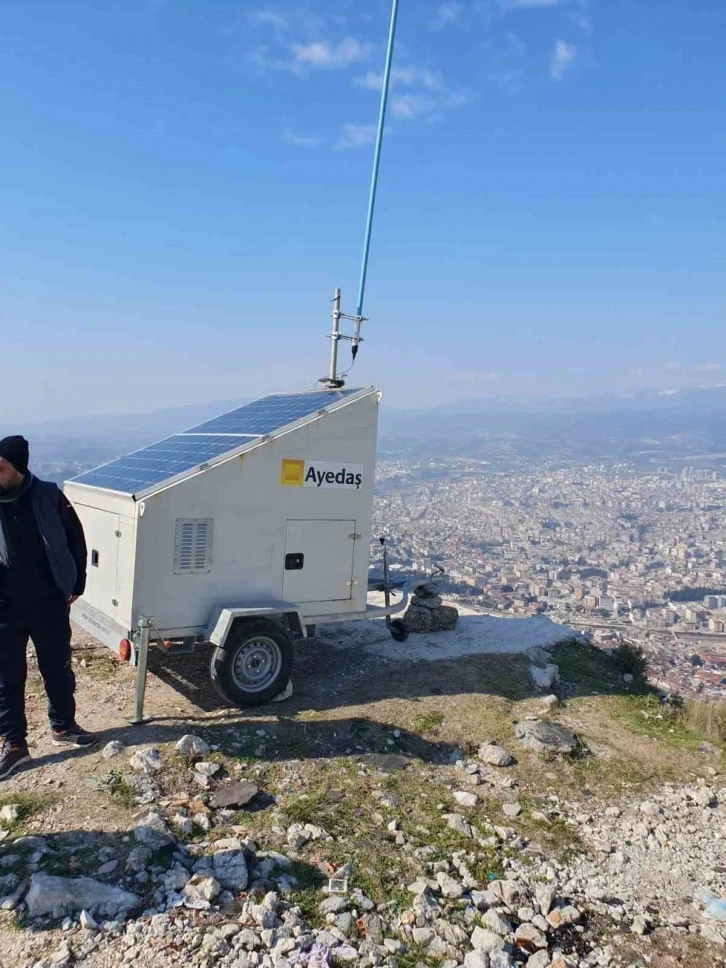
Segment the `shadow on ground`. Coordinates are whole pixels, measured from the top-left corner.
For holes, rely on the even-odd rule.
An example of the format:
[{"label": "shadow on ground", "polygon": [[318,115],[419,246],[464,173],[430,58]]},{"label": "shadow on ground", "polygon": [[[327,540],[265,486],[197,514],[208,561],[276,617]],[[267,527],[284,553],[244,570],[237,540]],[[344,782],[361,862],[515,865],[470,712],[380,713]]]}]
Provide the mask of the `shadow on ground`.
[{"label": "shadow on ground", "polygon": [[[173,742],[190,732],[200,734],[226,755],[271,762],[298,759],[324,759],[332,757],[348,757],[385,772],[395,772],[406,764],[408,757],[435,763],[449,762],[459,754],[456,746],[443,742],[433,742],[409,730],[397,728],[394,740],[392,730],[376,721],[363,717],[307,722],[296,720],[293,715],[286,715],[271,723],[252,720],[243,712],[235,710],[222,721],[211,722],[207,716],[186,715],[158,717],[140,725],[127,724],[103,730],[101,743],[118,740],[128,747],[144,744],[159,744]],[[27,771],[84,757],[97,751],[97,747],[91,750],[61,750],[34,758],[13,775],[18,776]],[[114,771],[116,761],[108,760],[108,771]]]},{"label": "shadow on ground", "polygon": [[[328,639],[312,639],[297,646],[293,676],[294,696],[280,704],[272,703],[243,710],[246,717],[292,716],[308,709],[321,711],[397,699],[415,701],[433,696],[488,695],[519,702],[536,694],[529,674],[530,660],[526,655],[494,652],[411,662],[389,661],[369,651],[338,647]],[[563,680],[560,691],[569,698],[600,693],[610,695],[643,691],[643,684],[627,685],[609,655],[571,639],[551,648],[552,661],[559,664]],[[155,650],[150,656],[149,671],[206,713],[227,708],[212,686],[209,675],[210,650],[204,648],[189,656],[169,657]],[[441,633],[442,638],[458,633]]]}]

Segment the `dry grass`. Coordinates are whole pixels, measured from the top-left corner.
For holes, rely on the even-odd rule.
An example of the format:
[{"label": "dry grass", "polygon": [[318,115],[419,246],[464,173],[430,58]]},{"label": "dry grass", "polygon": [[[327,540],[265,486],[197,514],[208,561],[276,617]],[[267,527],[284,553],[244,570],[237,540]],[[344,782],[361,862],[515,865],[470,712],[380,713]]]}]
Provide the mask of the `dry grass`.
[{"label": "dry grass", "polygon": [[696,732],[704,738],[714,743],[726,743],[726,703],[708,703],[697,700],[687,700],[681,718],[687,728]]}]

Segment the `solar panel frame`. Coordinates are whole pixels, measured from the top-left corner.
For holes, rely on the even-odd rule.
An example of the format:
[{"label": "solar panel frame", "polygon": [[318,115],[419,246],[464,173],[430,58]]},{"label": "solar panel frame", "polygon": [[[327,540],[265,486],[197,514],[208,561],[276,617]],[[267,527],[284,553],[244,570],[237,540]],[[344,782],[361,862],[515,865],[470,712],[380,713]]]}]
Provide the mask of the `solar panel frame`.
[{"label": "solar panel frame", "polygon": [[[175,484],[203,470],[237,456],[278,434],[288,432],[313,420],[324,413],[332,412],[375,391],[373,386],[332,391],[311,391],[307,393],[273,394],[215,418],[83,473],[68,482],[83,487],[98,488],[138,500]],[[268,426],[271,416],[270,409],[279,413],[279,418],[292,417],[287,423],[278,423],[265,433],[229,432],[213,433],[206,428],[230,417],[241,415],[248,407],[280,400],[280,406],[267,407]],[[195,455],[203,459],[190,464],[174,467],[171,446],[183,449],[188,442],[195,447]],[[149,467],[144,474],[144,463],[148,458],[141,456],[160,449],[164,455],[161,459],[167,461],[164,476],[158,476],[158,468],[153,478]],[[289,405],[313,397],[322,405],[295,417]]]}]

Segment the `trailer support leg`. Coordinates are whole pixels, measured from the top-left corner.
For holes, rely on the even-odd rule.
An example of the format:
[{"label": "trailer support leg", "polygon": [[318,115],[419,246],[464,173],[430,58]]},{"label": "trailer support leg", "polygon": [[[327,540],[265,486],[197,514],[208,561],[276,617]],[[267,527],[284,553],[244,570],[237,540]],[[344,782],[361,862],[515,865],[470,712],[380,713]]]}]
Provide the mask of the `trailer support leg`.
[{"label": "trailer support leg", "polygon": [[141,618],[139,622],[137,653],[134,715],[130,722],[136,725],[145,722],[143,714],[146,684],[149,646],[150,642],[151,620]]}]

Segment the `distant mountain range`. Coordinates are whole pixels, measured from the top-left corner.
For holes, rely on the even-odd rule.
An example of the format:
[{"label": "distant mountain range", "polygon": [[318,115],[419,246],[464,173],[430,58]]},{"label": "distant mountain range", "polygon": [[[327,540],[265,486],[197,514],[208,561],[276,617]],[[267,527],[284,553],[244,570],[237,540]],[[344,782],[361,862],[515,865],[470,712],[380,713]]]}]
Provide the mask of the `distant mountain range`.
[{"label": "distant mountain range", "polygon": [[[467,456],[500,463],[556,456],[579,460],[617,458],[642,460],[647,463],[726,453],[726,383],[713,386],[670,391],[654,390],[573,398],[540,398],[506,397],[484,398],[428,408],[401,409],[382,404],[379,437],[381,455],[410,457]],[[166,409],[144,414],[90,415],[73,419],[60,419],[19,427],[1,421],[0,434],[23,432],[29,437],[36,458],[66,473],[65,466],[90,466],[138,448],[249,402],[249,398],[239,398]]]},{"label": "distant mountain range", "polygon": [[382,454],[393,455],[404,450],[408,457],[437,456],[468,456],[494,460],[559,456],[595,460],[608,458],[641,459],[646,463],[726,453],[726,383],[714,386],[671,391],[645,390],[627,394],[606,394],[579,398],[485,398],[414,411],[383,407],[381,415],[380,437]]}]

